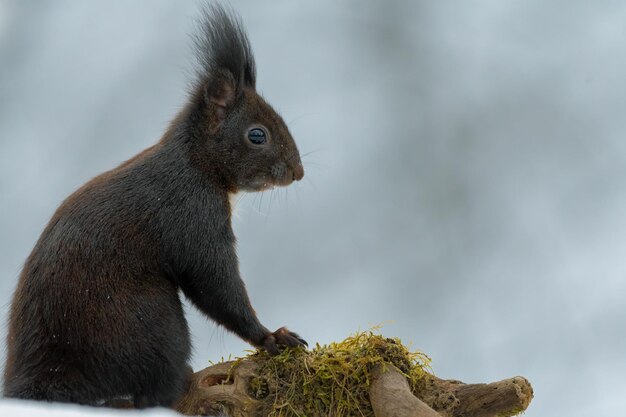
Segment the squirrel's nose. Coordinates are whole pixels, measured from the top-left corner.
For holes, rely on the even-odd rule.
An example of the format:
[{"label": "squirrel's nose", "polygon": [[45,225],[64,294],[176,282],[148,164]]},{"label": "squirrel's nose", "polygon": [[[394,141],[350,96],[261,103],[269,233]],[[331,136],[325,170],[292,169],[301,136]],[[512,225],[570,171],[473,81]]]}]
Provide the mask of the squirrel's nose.
[{"label": "squirrel's nose", "polygon": [[304,171],[302,163],[299,161],[298,161],[293,170],[293,180],[298,181],[302,179],[304,175]]}]

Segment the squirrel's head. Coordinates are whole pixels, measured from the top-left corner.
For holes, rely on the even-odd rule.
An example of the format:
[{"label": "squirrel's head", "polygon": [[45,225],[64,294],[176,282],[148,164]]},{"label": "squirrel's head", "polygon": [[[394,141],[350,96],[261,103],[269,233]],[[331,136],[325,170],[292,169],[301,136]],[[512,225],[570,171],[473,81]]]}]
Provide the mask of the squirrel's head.
[{"label": "squirrel's head", "polygon": [[249,42],[240,22],[232,13],[226,11],[220,6],[215,5],[205,9],[200,28],[200,35],[196,37],[197,56],[201,65],[194,90],[194,97],[201,110],[198,122],[201,126],[199,138],[201,152],[207,152],[205,160],[213,166],[206,168],[218,173],[230,190],[258,191],[275,186],[284,186],[303,178],[304,172],[297,147],[283,119],[255,90],[256,77],[254,59]]}]

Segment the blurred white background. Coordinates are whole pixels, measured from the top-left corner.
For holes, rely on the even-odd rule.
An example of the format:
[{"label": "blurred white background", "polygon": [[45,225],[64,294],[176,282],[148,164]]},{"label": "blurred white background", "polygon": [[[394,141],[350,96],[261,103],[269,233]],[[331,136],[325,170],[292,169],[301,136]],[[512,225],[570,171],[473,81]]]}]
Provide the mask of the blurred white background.
[{"label": "blurred white background", "polygon": [[[442,377],[480,383],[523,374],[533,383],[536,397],[526,416],[617,416],[626,408],[626,113],[626,3],[617,1],[478,0],[474,1],[255,1],[231,0],[247,26],[258,63],[258,88],[285,118],[304,156],[306,179],[292,188],[242,198],[235,223],[242,272],[257,312],[267,327],[289,326],[314,344],[340,340],[356,330],[389,321],[382,330],[431,355],[435,372]],[[0,0],[0,286],[3,323],[22,264],[57,205],[80,185],[157,141],[169,122],[185,102],[192,61],[189,37],[201,3],[157,0],[102,2]],[[189,308],[196,370],[228,354],[241,355],[248,346]]]}]

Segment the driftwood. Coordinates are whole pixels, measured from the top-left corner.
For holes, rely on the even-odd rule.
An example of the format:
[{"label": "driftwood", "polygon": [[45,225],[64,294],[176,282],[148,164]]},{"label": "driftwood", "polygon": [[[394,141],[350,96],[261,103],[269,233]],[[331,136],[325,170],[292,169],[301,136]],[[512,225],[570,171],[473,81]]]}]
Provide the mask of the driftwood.
[{"label": "driftwood", "polygon": [[[459,381],[440,379],[429,374],[412,393],[405,378],[395,367],[388,365],[383,368],[379,365],[373,372],[373,379],[369,390],[370,400],[376,417],[481,417],[512,416],[526,409],[534,395],[530,384],[524,377],[516,377],[488,384],[465,384]],[[244,359],[231,371],[232,362],[226,362],[211,366],[195,373],[187,393],[176,406],[177,411],[186,415],[207,415],[223,413],[231,417],[256,417],[260,405],[258,400],[251,396],[250,380],[256,376],[256,365],[251,359]]]}]

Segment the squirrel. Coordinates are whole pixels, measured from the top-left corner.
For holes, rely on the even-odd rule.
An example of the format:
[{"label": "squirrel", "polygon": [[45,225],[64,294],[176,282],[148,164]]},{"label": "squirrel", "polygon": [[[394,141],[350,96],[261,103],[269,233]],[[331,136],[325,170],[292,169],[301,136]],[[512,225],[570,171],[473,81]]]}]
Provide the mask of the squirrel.
[{"label": "squirrel", "polygon": [[99,405],[116,398],[131,398],[137,408],[174,405],[186,388],[189,380],[190,334],[179,295],[181,291],[201,312],[256,347],[277,355],[281,348],[307,345],[299,335],[282,327],[273,333],[262,325],[252,307],[238,268],[229,196],[239,191],[260,191],[275,186],[286,186],[303,178],[304,172],[298,149],[282,117],[255,91],[256,71],[252,49],[240,18],[231,10],[215,4],[204,8],[194,43],[199,63],[186,105],[173,120],[160,141],[114,169],[97,176],[64,200],[45,228],[24,265],[11,304],[7,342],[8,348],[4,379],[4,397]]}]

